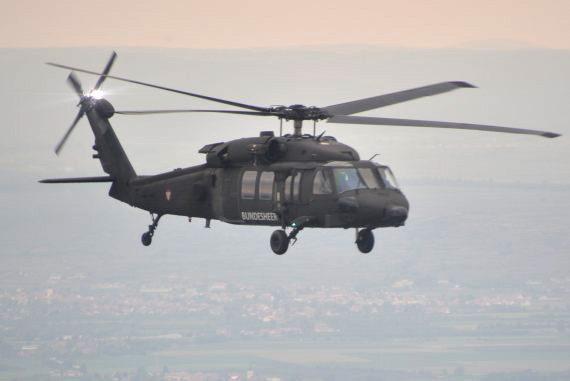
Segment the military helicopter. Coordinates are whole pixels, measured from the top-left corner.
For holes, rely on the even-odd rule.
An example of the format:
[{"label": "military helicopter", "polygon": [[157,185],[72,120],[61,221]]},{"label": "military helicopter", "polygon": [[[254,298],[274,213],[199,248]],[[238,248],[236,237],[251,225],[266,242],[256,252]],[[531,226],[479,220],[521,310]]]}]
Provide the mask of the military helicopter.
[{"label": "military helicopter", "polygon": [[[370,252],[374,245],[373,229],[403,226],[408,216],[409,203],[389,167],[370,160],[362,160],[356,150],[323,133],[316,135],[315,126],[316,122],[462,129],[533,135],[554,138],[561,135],[551,132],[475,124],[420,120],[354,116],[358,113],[416,99],[474,86],[462,81],[443,82],[426,86],[323,107],[309,107],[301,105],[261,107],[203,95],[120,77],[109,74],[117,55],[114,51],[101,73],[53,63],[48,65],[70,70],[68,82],[79,97],[78,113],[54,151],[58,155],[81,117],[86,115],[95,137],[93,158],[99,160],[107,176],[40,180],[41,183],[111,183],[109,195],[118,200],[149,212],[153,221],[141,238],[143,246],[150,246],[161,217],[168,214],[203,219],[208,228],[212,219],[232,224],[278,226],[270,238],[270,247],[275,254],[283,255],[304,228],[355,228],[357,249],[364,254]],[[205,154],[205,163],[151,176],[137,175],[108,120],[115,114],[135,115],[177,113],[181,112],[214,113],[277,117],[281,121],[279,137],[272,131],[262,131],[259,136],[205,145],[199,152]],[[116,111],[109,101],[98,96],[105,79],[113,79],[203,99],[239,108],[230,110],[205,110],[201,109],[173,110]],[[74,71],[100,76],[92,90],[85,92]],[[282,121],[293,121],[294,134],[282,134]],[[302,133],[304,121],[313,121],[313,134]]]}]

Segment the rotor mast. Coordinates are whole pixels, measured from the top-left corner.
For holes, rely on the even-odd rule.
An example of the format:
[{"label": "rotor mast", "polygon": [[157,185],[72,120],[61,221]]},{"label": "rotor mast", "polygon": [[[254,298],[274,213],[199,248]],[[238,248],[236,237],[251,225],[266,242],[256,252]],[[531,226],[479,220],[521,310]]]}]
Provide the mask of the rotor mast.
[{"label": "rotor mast", "polygon": [[281,118],[285,118],[287,120],[292,120],[293,122],[294,131],[293,136],[296,137],[301,137],[303,133],[302,134],[303,121],[307,120],[311,120],[315,123],[320,120],[324,120],[330,118],[332,115],[325,110],[314,106],[309,107],[298,104],[287,106],[279,106],[272,109],[272,112],[279,114]]},{"label": "rotor mast", "polygon": [[294,135],[295,137],[299,137],[302,136],[302,129],[303,121],[301,118],[300,120],[296,119],[295,121],[294,119]]}]

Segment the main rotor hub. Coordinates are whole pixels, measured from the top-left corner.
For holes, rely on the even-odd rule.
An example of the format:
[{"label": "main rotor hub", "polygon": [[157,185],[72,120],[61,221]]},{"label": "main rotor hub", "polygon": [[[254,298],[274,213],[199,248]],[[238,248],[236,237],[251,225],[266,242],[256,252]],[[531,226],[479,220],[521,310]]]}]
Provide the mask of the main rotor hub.
[{"label": "main rotor hub", "polygon": [[313,120],[314,122],[330,118],[332,115],[325,110],[314,106],[309,107],[299,104],[287,106],[276,106],[271,108],[270,112],[281,119],[290,120],[294,120],[294,136],[302,136],[302,125],[304,120]]},{"label": "main rotor hub", "polygon": [[307,120],[312,120],[316,121],[331,118],[329,117],[333,116],[326,111],[320,108],[313,106],[308,107],[300,104],[296,104],[288,106],[276,106],[271,108],[269,112],[273,113],[280,118],[288,120],[300,121]]}]

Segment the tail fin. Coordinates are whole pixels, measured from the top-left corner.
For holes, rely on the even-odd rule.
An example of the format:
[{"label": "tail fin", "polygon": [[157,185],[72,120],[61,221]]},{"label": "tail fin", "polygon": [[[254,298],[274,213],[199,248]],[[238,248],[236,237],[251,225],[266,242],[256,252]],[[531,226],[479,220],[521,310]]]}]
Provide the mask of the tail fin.
[{"label": "tail fin", "polygon": [[91,104],[87,106],[86,115],[95,137],[95,144],[93,148],[97,152],[93,157],[100,160],[103,170],[114,180],[113,185],[110,191],[111,196],[125,202],[129,202],[129,184],[137,175],[117,137],[108,119],[115,113],[113,107],[106,99],[91,99]]},{"label": "tail fin", "polygon": [[95,144],[93,148],[98,153],[93,156],[99,159],[104,171],[113,178],[121,182],[127,182],[137,176],[109,121],[114,112],[113,106],[105,99],[92,100],[92,105],[88,109],[86,113],[88,119],[95,137]]}]

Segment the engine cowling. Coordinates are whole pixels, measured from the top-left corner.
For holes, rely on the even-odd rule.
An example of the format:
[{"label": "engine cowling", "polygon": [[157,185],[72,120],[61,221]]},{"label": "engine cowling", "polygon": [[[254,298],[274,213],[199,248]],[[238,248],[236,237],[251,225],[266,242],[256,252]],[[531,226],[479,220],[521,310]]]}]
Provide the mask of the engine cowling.
[{"label": "engine cowling", "polygon": [[282,158],[287,151],[287,144],[285,139],[271,136],[262,136],[257,138],[246,138],[235,140],[225,143],[210,144],[202,148],[199,152],[207,154],[207,161],[209,165],[217,167],[233,163],[244,163],[260,161],[266,164],[270,164]]},{"label": "engine cowling", "polygon": [[360,160],[358,153],[352,148],[338,141],[332,137],[322,137],[316,138],[309,135],[304,135],[300,137],[288,135],[281,137],[276,137],[272,135],[263,135],[259,137],[237,139],[229,142],[210,144],[203,147],[199,152],[207,155],[207,164],[212,167],[221,167],[232,164],[250,163],[261,164],[271,164],[279,161],[302,162],[352,161]]}]

